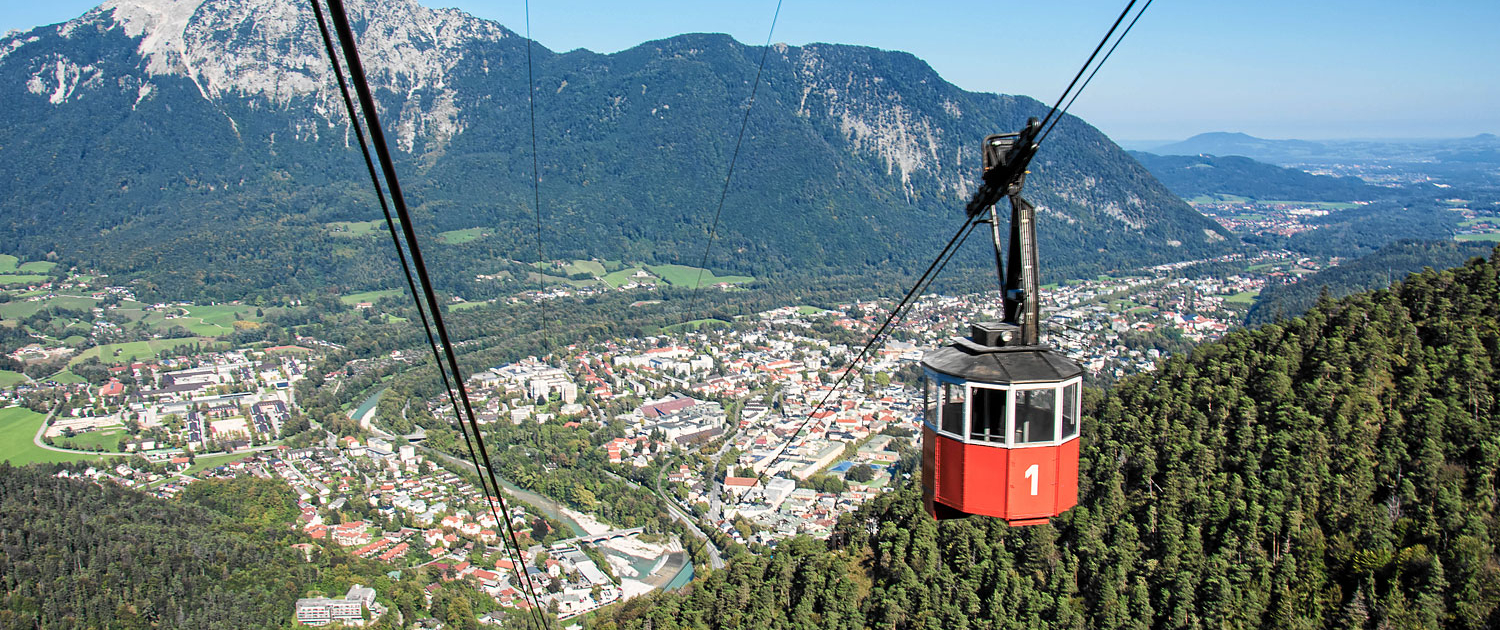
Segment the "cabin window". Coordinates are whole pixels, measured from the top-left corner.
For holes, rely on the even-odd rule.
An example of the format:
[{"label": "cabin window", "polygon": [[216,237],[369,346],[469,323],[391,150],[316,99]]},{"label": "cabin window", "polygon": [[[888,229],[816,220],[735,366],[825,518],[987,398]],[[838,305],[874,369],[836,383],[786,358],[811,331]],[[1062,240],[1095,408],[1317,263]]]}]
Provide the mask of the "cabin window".
[{"label": "cabin window", "polygon": [[1054,388],[1016,390],[1015,411],[1015,427],[1013,444],[1027,444],[1053,441],[1057,418],[1057,390]]},{"label": "cabin window", "polygon": [[971,426],[970,439],[1003,443],[1005,439],[1005,423],[1009,390],[984,387],[973,387],[971,394]]},{"label": "cabin window", "polygon": [[938,397],[937,393],[938,383],[933,379],[924,377],[923,398],[924,420],[928,425],[937,426],[937,411]]},{"label": "cabin window", "polygon": [[1074,383],[1063,388],[1061,439],[1065,440],[1077,436],[1079,432],[1080,404],[1080,384]]},{"label": "cabin window", "polygon": [[961,384],[944,383],[942,387],[943,391],[943,401],[941,413],[941,431],[962,436],[965,419],[964,401],[965,397],[965,386]]}]

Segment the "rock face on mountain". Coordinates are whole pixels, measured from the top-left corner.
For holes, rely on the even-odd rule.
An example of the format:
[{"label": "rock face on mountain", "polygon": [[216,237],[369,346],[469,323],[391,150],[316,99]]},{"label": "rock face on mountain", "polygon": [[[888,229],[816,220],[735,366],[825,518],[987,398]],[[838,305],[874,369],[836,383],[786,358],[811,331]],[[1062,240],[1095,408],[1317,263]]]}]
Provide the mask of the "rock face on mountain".
[{"label": "rock face on mountain", "polygon": [[[139,278],[164,294],[228,295],[246,290],[288,292],[381,284],[393,267],[379,239],[353,239],[329,230],[329,222],[371,220],[379,216],[307,4],[265,0],[113,0],[74,20],[0,38],[0,90],[10,91],[0,122],[0,233],[15,253],[78,261]],[[923,264],[954,225],[979,173],[978,144],[985,134],[1016,129],[1046,107],[1031,98],[966,92],[950,85],[912,55],[849,45],[776,46],[769,53],[709,265],[762,276]],[[763,50],[720,35],[688,34],[604,56],[583,50],[560,54],[533,46],[545,258],[596,257],[697,264]],[[399,0],[350,3],[351,18],[422,232],[484,227],[484,237],[434,252],[454,285],[512,259],[536,259],[525,39],[493,22]],[[1069,116],[1043,148],[1027,186],[1041,213],[1041,242],[1051,270],[1073,274],[1200,256],[1225,248],[1228,234],[1178,200],[1100,132]]]}]

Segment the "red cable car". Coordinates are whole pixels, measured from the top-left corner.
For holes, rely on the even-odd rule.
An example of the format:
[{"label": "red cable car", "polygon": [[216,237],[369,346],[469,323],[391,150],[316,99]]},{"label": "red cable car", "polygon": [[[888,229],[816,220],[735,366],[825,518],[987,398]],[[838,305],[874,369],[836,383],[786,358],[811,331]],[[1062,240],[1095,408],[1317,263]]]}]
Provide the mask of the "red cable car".
[{"label": "red cable car", "polygon": [[[971,221],[987,209],[1005,306],[1005,321],[976,323],[971,328],[971,336],[927,354],[922,361],[925,379],[922,452],[924,504],[929,514],[938,519],[983,515],[1004,519],[1011,525],[1039,524],[1077,504],[1082,366],[1039,342],[1039,286],[1034,207],[1019,196],[1039,127],[1034,118],[1022,132],[988,137],[984,146],[985,181],[967,208]],[[1008,259],[1009,277],[1002,262],[998,218],[994,205],[1002,193],[1010,198],[1012,207]]]}]

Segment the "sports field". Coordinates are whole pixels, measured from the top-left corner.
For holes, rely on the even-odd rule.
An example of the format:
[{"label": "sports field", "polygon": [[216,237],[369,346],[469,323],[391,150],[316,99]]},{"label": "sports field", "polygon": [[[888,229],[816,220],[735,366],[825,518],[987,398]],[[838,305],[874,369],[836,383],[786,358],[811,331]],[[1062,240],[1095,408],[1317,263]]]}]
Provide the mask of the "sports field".
[{"label": "sports field", "polygon": [[0,461],[7,461],[17,466],[40,462],[53,463],[81,461],[97,459],[102,456],[64,453],[44,449],[34,445],[33,438],[47,416],[22,407],[0,408]]}]

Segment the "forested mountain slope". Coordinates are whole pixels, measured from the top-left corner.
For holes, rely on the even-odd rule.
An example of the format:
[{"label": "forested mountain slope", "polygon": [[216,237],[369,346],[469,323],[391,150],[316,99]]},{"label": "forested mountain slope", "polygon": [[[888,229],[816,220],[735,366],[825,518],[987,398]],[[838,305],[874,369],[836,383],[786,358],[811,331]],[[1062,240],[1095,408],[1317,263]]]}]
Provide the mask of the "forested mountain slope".
[{"label": "forested mountain slope", "polygon": [[1353,293],[1383,288],[1425,268],[1443,269],[1461,264],[1470,257],[1491,255],[1494,246],[1483,243],[1467,243],[1448,240],[1434,241],[1404,240],[1390,243],[1367,255],[1320,271],[1291,284],[1270,285],[1261,291],[1246,316],[1247,325],[1255,325],[1300,315],[1313,306],[1325,291],[1331,298],[1339,298]]},{"label": "forested mountain slope", "polygon": [[1286,168],[1257,161],[1247,157],[1202,155],[1189,156],[1165,155],[1133,151],[1131,155],[1174,193],[1186,199],[1204,195],[1235,195],[1257,200],[1338,201],[1369,200],[1395,196],[1397,191],[1370,185],[1356,177],[1342,177],[1312,174],[1296,168]]},{"label": "forested mountain slope", "polygon": [[660,595],[630,602],[601,625],[606,628],[1151,628],[1493,628],[1500,624],[1500,523],[1496,522],[1497,472],[1500,468],[1500,260],[1476,259],[1454,270],[1417,274],[1394,288],[1321,303],[1301,318],[1237,333],[1162,365],[1158,371],[1126,380],[1092,403],[1084,433],[1079,507],[1046,525],[1012,529],[984,517],[936,524],[921,511],[918,489],[909,486],[877,500],[841,524],[827,545],[804,539],[783,544],[773,556],[735,565],[696,583],[687,595]]},{"label": "forested mountain slope", "polygon": [[[74,260],[118,277],[140,278],[142,294],[225,299],[395,285],[396,267],[384,237],[341,230],[335,223],[379,218],[308,4],[278,0],[111,0],[73,21],[0,38],[0,220],[0,243],[28,259]],[[425,234],[481,227],[479,238],[460,244],[427,243],[441,285],[473,295],[486,288],[474,279],[537,257],[528,94],[536,98],[543,257],[698,264],[762,52],[721,35],[686,34],[608,55],[535,47],[535,90],[528,89],[527,41],[502,26],[450,9],[429,9],[409,0],[348,3],[419,230]],[[978,145],[986,134],[1017,129],[1047,107],[1028,97],[965,92],[911,55],[851,45],[773,46],[761,80],[709,265],[762,278],[920,267],[955,224],[979,174]],[[1034,164],[1027,191],[1040,208],[1039,237],[1055,273],[1063,277],[1223,252],[1228,233],[1178,200],[1105,136],[1078,118],[1066,117]]]},{"label": "forested mountain slope", "polygon": [[16,468],[0,461],[0,629],[123,628],[289,628],[295,600],[311,588],[347,589],[352,581],[383,575],[383,570],[349,566],[363,561],[341,554],[321,553],[310,563],[289,545],[310,540],[290,527],[297,514],[295,494],[280,480],[251,478],[195,483],[179,500],[165,501],[131,489],[54,476],[56,467],[37,465]]}]

